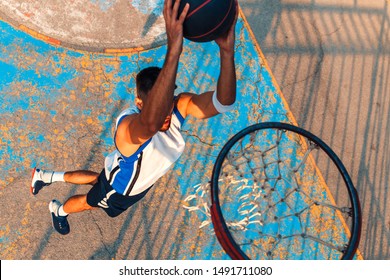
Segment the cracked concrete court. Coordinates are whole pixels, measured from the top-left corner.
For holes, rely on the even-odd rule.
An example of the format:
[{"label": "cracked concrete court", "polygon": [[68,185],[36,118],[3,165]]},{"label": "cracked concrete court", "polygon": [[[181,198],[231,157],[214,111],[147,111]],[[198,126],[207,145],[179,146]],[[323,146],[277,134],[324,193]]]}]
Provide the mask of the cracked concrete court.
[{"label": "cracked concrete court", "polygon": [[[241,93],[238,102],[239,109],[228,114],[205,121],[188,120],[183,128],[187,141],[187,149],[173,170],[164,177],[146,199],[117,219],[107,219],[102,211],[83,213],[70,217],[72,233],[64,237],[53,232],[47,210],[47,204],[54,196],[62,201],[70,195],[84,192],[83,188],[59,184],[53,185],[37,197],[31,197],[28,191],[14,191],[25,189],[29,184],[31,168],[35,166],[58,170],[83,169],[101,170],[103,158],[112,148],[112,123],[117,114],[131,103],[134,97],[134,73],[147,66],[162,65],[166,47],[162,46],[142,52],[110,54],[102,54],[76,51],[51,45],[36,39],[4,22],[0,22],[1,28],[3,82],[1,86],[2,93],[2,157],[1,204],[1,218],[2,258],[15,259],[189,259],[227,258],[213,236],[193,229],[198,227],[197,219],[182,208],[183,200],[191,191],[191,186],[209,181],[214,159],[227,138],[246,126],[263,120],[288,121],[289,114],[281,99],[244,22],[240,20],[237,27],[238,42],[237,49],[237,61],[238,87]],[[213,57],[218,50],[215,43],[197,44],[186,42],[177,81],[178,91],[203,92],[215,85],[220,62]],[[257,102],[247,102],[248,98],[256,98]],[[4,220],[8,215],[12,220]]]},{"label": "cracked concrete court", "polygon": [[[134,74],[140,68],[154,64],[161,65],[161,58],[165,52],[164,36],[161,32],[161,18],[155,16],[158,6],[150,6],[148,11],[138,9],[137,14],[149,13],[149,17],[138,19],[121,16],[128,27],[134,19],[141,24],[131,26],[150,26],[139,30],[123,28],[111,13],[137,9],[124,0],[110,1],[120,8],[110,7],[107,1],[68,1],[67,5],[84,2],[84,6],[78,6],[79,13],[63,13],[56,17],[56,12],[65,8],[47,5],[48,12],[43,18],[32,1],[4,10],[4,4],[19,3],[15,0],[0,3],[0,80],[1,98],[0,117],[1,141],[0,160],[2,167],[0,179],[0,254],[2,259],[163,259],[189,258],[194,259],[227,258],[215,240],[208,240],[209,232],[192,230],[198,226],[193,216],[183,210],[182,205],[190,186],[208,182],[215,157],[228,137],[247,125],[264,120],[282,120],[290,122],[295,118],[300,126],[319,136],[339,154],[349,171],[362,199],[363,229],[360,250],[366,259],[389,259],[390,224],[388,195],[389,135],[389,1],[257,0],[241,0],[240,5],[267,60],[259,53],[246,25],[240,20],[239,27],[238,62],[239,88],[243,93],[239,100],[239,111],[201,123],[189,120],[184,127],[187,143],[186,153],[172,171],[160,181],[159,187],[143,201],[119,219],[111,220],[97,212],[71,218],[72,231],[77,233],[72,240],[58,236],[52,231],[46,204],[55,196],[62,201],[67,196],[86,190],[59,184],[35,199],[21,189],[29,184],[31,167],[38,165],[56,169],[85,168],[100,170],[103,157],[112,147],[111,127],[116,114],[132,101]],[[214,58],[215,44],[198,45],[187,42],[178,78],[179,90],[201,91],[215,84],[218,65]],[[51,20],[57,28],[39,26],[39,19]],[[69,16],[77,29],[68,28]],[[79,31],[66,37],[64,31]],[[93,17],[94,21],[76,21]],[[258,102],[246,102],[253,97]],[[134,37],[128,32],[139,32]],[[142,47],[137,39],[141,36]],[[228,129],[218,130],[223,125]],[[11,12],[20,9],[21,13]],[[95,23],[87,28],[89,22]]]}]

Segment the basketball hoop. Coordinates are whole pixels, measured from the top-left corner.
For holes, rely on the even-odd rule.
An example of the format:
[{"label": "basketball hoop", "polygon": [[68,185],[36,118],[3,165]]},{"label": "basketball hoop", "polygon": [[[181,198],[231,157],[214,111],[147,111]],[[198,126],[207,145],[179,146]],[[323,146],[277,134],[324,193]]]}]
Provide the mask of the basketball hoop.
[{"label": "basketball hoop", "polygon": [[361,212],[357,192],[342,162],[337,156],[321,139],[302,129],[289,124],[273,122],[256,124],[243,129],[228,141],[221,151],[215,163],[210,184],[198,185],[194,194],[187,198],[187,202],[195,205],[186,207],[191,211],[201,211],[206,218],[201,227],[208,225],[211,219],[218,240],[225,251],[233,259],[351,259],[355,256],[360,238],[361,224]]}]

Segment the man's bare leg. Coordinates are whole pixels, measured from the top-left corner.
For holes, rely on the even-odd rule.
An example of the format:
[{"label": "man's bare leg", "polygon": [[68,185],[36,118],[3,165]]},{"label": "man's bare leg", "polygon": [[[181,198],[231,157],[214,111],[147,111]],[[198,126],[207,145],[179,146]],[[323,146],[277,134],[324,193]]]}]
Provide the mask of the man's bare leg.
[{"label": "man's bare leg", "polygon": [[[60,207],[57,215],[65,216],[72,213],[82,212],[82,211],[94,209],[94,207],[90,206],[87,202],[87,194],[83,195],[75,195],[71,197],[62,205]],[[63,178],[65,182],[73,184],[84,185],[94,185],[98,181],[99,173],[94,172],[86,170],[79,170],[75,171],[71,171],[65,172]]]},{"label": "man's bare leg", "polygon": [[82,185],[93,185],[97,182],[99,174],[95,172],[91,171],[83,170],[79,170],[77,171],[71,171],[65,172],[64,177],[64,181],[68,183]]},{"label": "man's bare leg", "polygon": [[98,209],[95,207],[90,206],[87,202],[87,195],[76,195],[71,197],[63,204],[63,211],[68,214],[80,212],[87,210]]},{"label": "man's bare leg", "polygon": [[100,174],[92,171],[83,170],[64,172],[48,171],[35,168],[34,167],[32,177],[32,182],[30,186],[30,192],[34,195],[38,194],[38,193],[42,188],[51,184],[55,182],[66,182],[74,184],[83,185],[85,184],[92,185],[97,182],[97,180],[99,175]]}]

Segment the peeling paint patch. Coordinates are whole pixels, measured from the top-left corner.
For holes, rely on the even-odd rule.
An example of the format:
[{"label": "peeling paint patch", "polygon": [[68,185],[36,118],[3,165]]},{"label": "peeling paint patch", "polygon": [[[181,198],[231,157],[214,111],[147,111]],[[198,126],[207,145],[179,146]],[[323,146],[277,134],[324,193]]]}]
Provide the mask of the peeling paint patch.
[{"label": "peeling paint patch", "polygon": [[90,0],[92,4],[97,5],[102,11],[106,11],[115,5],[117,1],[115,0]]},{"label": "peeling paint patch", "polygon": [[163,11],[164,1],[165,0],[153,0],[148,2],[148,5],[145,5],[145,1],[141,0],[132,0],[132,6],[142,13],[146,15],[148,15],[153,14],[157,16],[161,16]]}]

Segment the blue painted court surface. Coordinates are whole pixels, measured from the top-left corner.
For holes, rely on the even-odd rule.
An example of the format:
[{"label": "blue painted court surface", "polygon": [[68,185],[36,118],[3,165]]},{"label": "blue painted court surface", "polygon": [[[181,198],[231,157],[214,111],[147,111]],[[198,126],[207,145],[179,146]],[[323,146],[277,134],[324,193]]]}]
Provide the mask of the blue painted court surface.
[{"label": "blue painted court surface", "polygon": [[[0,20],[0,162],[2,167],[0,173],[0,259],[229,259],[218,243],[211,224],[199,229],[204,217],[199,211],[190,212],[183,207],[191,204],[184,199],[196,192],[196,186],[208,184],[216,156],[229,138],[242,129],[252,124],[265,121],[294,122],[269,70],[244,21],[240,18],[237,27],[236,59],[238,96],[235,110],[208,120],[187,119],[182,129],[187,143],[185,152],[170,172],[159,181],[145,199],[118,218],[110,219],[101,211],[77,214],[69,218],[72,233],[64,238],[53,231],[47,206],[51,199],[56,198],[63,201],[72,194],[88,192],[88,187],[69,186],[61,183],[51,185],[36,197],[32,197],[29,192],[31,169],[36,166],[46,169],[63,170],[89,169],[98,172],[102,169],[104,157],[113,149],[112,127],[116,116],[134,102],[135,74],[141,69],[153,65],[162,66],[167,46],[130,54],[104,54],[81,52],[53,46],[30,36]],[[185,91],[199,93],[215,88],[219,72],[218,46],[214,43],[197,44],[186,41],[180,62],[177,80],[177,93]]]}]

